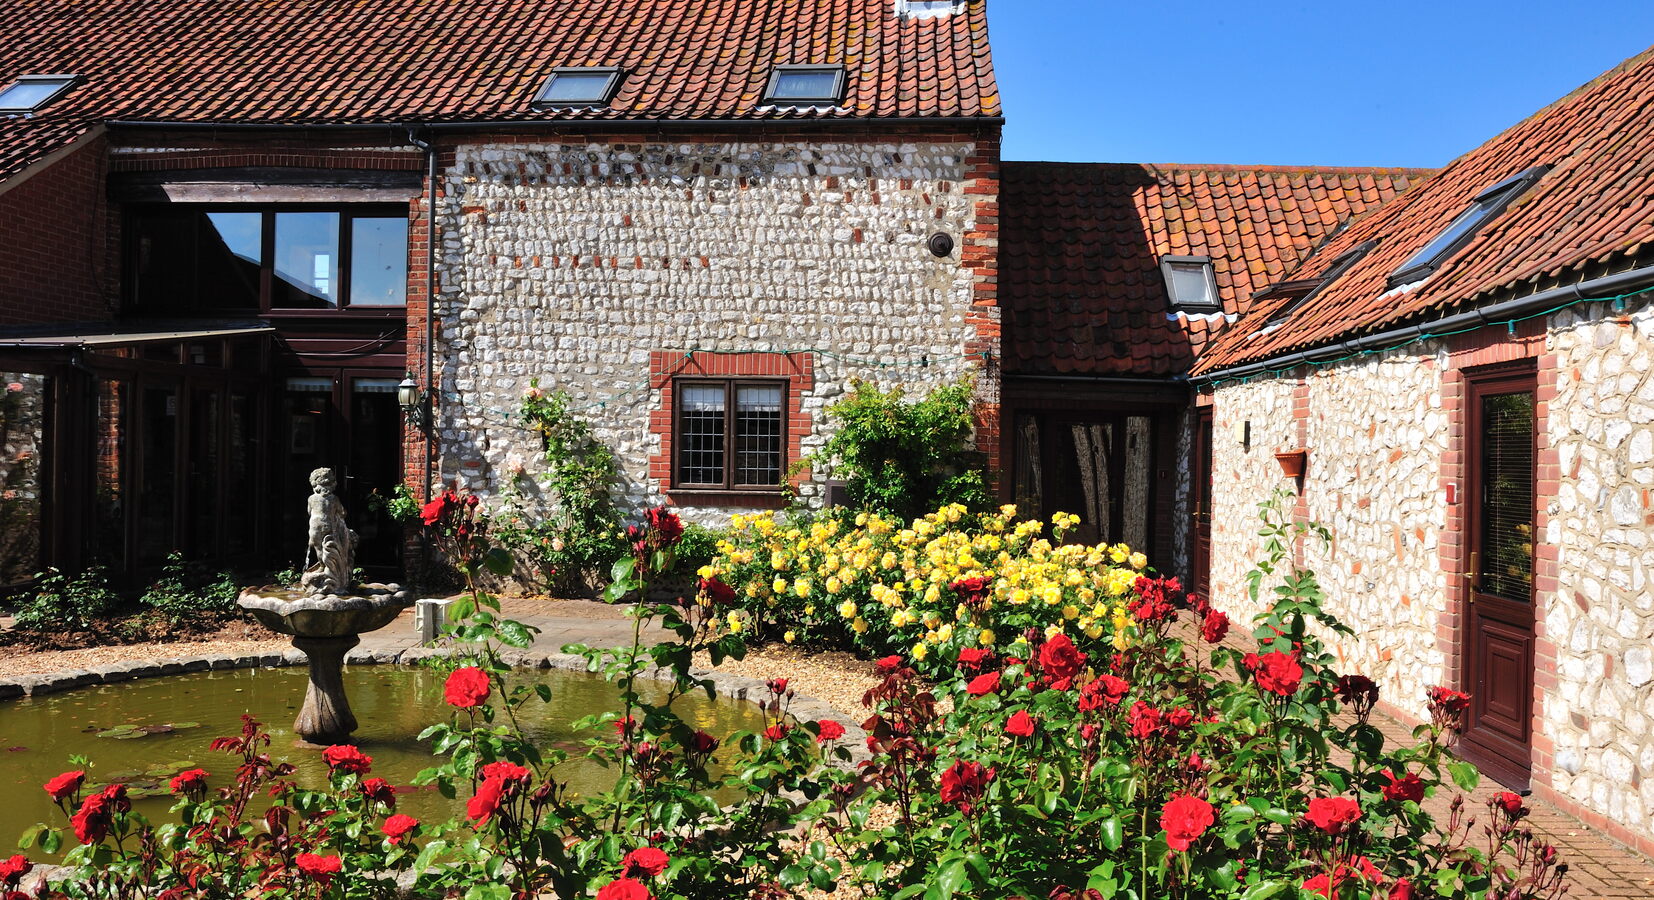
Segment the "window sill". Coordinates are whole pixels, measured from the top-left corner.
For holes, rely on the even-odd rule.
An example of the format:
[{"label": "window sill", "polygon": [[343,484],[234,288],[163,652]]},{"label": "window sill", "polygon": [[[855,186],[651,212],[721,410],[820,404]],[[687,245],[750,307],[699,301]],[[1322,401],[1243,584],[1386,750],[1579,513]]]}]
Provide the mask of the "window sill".
[{"label": "window sill", "polygon": [[737,507],[771,509],[785,508],[790,500],[790,494],[779,490],[728,490],[706,489],[683,489],[673,488],[666,492],[668,498],[674,506]]}]

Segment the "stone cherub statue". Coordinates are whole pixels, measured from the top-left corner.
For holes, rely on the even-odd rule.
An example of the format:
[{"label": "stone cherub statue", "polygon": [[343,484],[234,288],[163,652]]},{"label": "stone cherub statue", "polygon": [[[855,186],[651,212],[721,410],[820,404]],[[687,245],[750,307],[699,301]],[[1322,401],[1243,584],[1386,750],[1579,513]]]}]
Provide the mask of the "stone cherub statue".
[{"label": "stone cherub statue", "polygon": [[327,468],[316,468],[308,477],[314,493],[308,499],[308,537],[302,586],[316,594],[342,594],[349,590],[351,581],[352,565],[357,536],[347,525],[345,507],[335,494],[336,480],[334,470]]}]

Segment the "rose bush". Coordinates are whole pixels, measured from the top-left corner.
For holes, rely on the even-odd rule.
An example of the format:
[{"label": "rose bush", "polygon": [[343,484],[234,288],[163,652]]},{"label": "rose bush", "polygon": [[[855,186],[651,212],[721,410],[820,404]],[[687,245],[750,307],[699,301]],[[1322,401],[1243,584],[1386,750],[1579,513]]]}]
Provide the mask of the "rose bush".
[{"label": "rose bush", "polygon": [[[984,644],[920,643],[936,677],[922,677],[913,654],[883,656],[864,700],[867,757],[851,768],[843,723],[798,721],[788,715],[795,689],[782,677],[764,686],[762,729],[720,736],[701,731],[672,712],[675,698],[711,687],[690,664],[699,652],[717,661],[744,651],[715,571],[683,605],[639,605],[632,644],[616,649],[573,648],[621,688],[618,708],[583,718],[584,754],[617,773],[613,789],[588,797],[569,793],[555,773],[568,752],[527,742],[518,725],[552,699],[550,688],[512,685],[499,645],[527,643],[523,627],[500,618],[491,597],[475,592],[454,632],[468,652],[450,663],[445,720],[424,731],[441,763],[419,775],[460,806],[449,822],[422,822],[395,812],[395,798],[358,748],[329,748],[330,784],[316,792],[298,788],[255,722],[212,745],[234,764],[228,779],[191,770],[175,783],[177,824],[153,826],[134,814],[118,786],[98,787],[80,767],[46,783],[80,845],[65,854],[66,874],[28,897],[194,898],[221,897],[390,898],[409,886],[419,896],[496,900],[545,896],[630,900],[788,897],[849,882],[867,898],[1099,900],[1103,898],[1556,899],[1567,868],[1524,824],[1527,810],[1513,793],[1494,798],[1480,828],[1457,798],[1438,822],[1419,805],[1435,793],[1474,786],[1476,771],[1448,755],[1465,695],[1438,689],[1430,698],[1436,720],[1396,747],[1368,720],[1378,693],[1370,679],[1337,673],[1317,634],[1345,629],[1322,611],[1315,576],[1290,566],[1290,546],[1306,529],[1270,517],[1255,591],[1278,574],[1270,611],[1256,621],[1249,651],[1216,645],[1211,608],[1162,581],[1137,576],[1110,603],[1107,639],[1027,620],[1020,635]],[[675,521],[659,510],[631,531],[631,554],[614,566],[615,591],[636,592],[671,562]],[[962,607],[999,597],[1003,576],[945,574]],[[633,684],[651,666],[666,671],[666,699],[649,703]],[[648,648],[636,637],[647,619],[660,618],[676,638]],[[14,900],[26,860],[0,863],[5,900]],[[55,853],[67,834],[60,823],[25,836]]]},{"label": "rose bush", "polygon": [[902,653],[924,674],[940,673],[961,651],[986,648],[1017,654],[1010,646],[1031,628],[1046,634],[1063,633],[1092,653],[1125,640],[1131,602],[1155,602],[1177,584],[1146,577],[1146,558],[1124,546],[1063,545],[1061,540],[1079,520],[1065,513],[1052,514],[1048,538],[1045,522],[1018,519],[1012,505],[987,514],[974,514],[957,503],[907,523],[874,513],[824,515],[811,522],[789,522],[769,514],[735,517],[729,538],[719,543],[719,554],[700,574],[734,586],[746,617],[762,632],[789,642],[850,646],[872,654]]}]

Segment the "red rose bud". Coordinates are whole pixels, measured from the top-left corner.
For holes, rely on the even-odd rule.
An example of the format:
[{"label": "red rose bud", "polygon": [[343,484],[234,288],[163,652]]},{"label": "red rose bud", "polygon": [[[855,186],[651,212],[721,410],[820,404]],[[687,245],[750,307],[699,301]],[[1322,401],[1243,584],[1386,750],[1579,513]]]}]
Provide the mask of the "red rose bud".
[{"label": "red rose bud", "polygon": [[1168,847],[1175,851],[1186,851],[1215,821],[1214,808],[1205,800],[1187,795],[1175,796],[1164,805],[1160,821],[1161,827],[1166,831]]},{"label": "red rose bud", "polygon": [[1522,818],[1528,811],[1524,805],[1521,796],[1512,792],[1501,792],[1494,797],[1492,803],[1506,815],[1513,822]]},{"label": "red rose bud", "polygon": [[1229,630],[1229,621],[1227,616],[1222,612],[1215,609],[1207,609],[1201,628],[1201,637],[1209,643],[1217,644],[1223,640]]},{"label": "red rose bud", "polygon": [[773,679],[766,682],[767,688],[773,693],[780,696],[786,692],[788,684],[788,679],[781,678]]},{"label": "red rose bud", "polygon": [[491,692],[491,681],[487,673],[476,667],[462,667],[451,672],[446,682],[444,692],[445,699],[448,704],[457,708],[466,709],[474,708],[484,702]]},{"label": "red rose bud", "polygon": [[1309,803],[1305,819],[1317,828],[1330,835],[1339,834],[1349,825],[1359,820],[1362,814],[1357,802],[1349,798],[1338,796],[1313,798]]}]

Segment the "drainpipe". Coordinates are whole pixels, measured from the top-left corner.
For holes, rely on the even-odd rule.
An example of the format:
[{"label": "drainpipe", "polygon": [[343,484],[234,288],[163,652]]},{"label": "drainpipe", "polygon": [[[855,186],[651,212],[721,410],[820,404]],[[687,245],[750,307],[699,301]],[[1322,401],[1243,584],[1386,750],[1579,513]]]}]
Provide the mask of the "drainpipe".
[{"label": "drainpipe", "polygon": [[436,266],[438,238],[435,210],[438,169],[437,152],[434,144],[420,138],[411,127],[408,131],[409,142],[424,152],[426,159],[426,205],[425,209],[427,237],[426,284],[426,330],[424,351],[429,411],[426,421],[426,446],[424,454],[424,499],[428,501],[433,495],[433,454],[436,436],[438,401],[434,348],[436,336],[435,322],[436,300]]},{"label": "drainpipe", "polygon": [[1419,324],[1394,328],[1305,351],[1296,352],[1218,370],[1193,377],[1196,384],[1209,385],[1216,381],[1248,376],[1275,369],[1330,360],[1341,355],[1384,347],[1424,336],[1505,322],[1536,315],[1569,302],[1590,299],[1604,299],[1654,286],[1654,265],[1630,270],[1481,307]]}]

